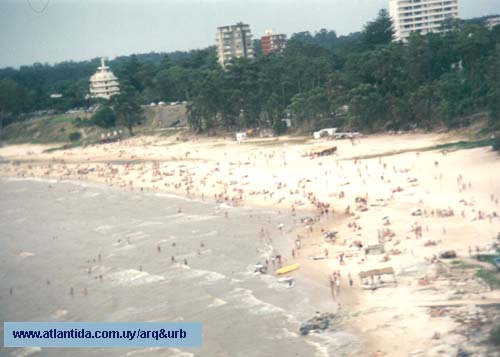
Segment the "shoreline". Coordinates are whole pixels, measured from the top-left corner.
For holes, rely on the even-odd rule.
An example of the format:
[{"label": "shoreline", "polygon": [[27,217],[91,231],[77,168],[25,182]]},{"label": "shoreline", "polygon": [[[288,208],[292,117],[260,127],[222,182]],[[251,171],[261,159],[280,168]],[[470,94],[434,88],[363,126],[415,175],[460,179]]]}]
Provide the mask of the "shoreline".
[{"label": "shoreline", "polygon": [[[116,191],[124,195],[132,194],[142,196],[147,200],[147,196],[160,198],[164,198],[163,193],[145,192],[132,192],[116,187],[95,183],[70,180],[60,180],[42,178],[28,177],[21,178],[11,177],[0,177],[0,184],[2,180],[13,182],[32,182],[53,188],[60,184],[65,186],[82,188],[85,193],[89,188],[89,192],[97,190],[97,192],[105,191],[111,192]],[[307,295],[310,300],[318,305],[321,312],[335,312],[335,306],[331,309],[325,306],[330,304],[327,300],[316,294],[311,293],[311,285],[315,287],[314,291],[319,291],[324,288],[319,280],[315,278],[316,274],[310,274],[302,268],[293,276],[297,280],[297,284],[294,288],[299,289],[301,295]],[[288,247],[292,247],[294,243],[292,235],[301,231],[301,227],[290,228],[290,230],[282,231],[272,237],[273,246],[264,245],[261,251],[261,255],[270,256],[272,252],[282,253]],[[304,339],[299,337],[305,344],[317,348],[317,356],[323,355],[321,351],[325,348],[332,348],[330,337],[314,334],[308,338]],[[248,206],[235,207],[229,209],[230,214],[228,218],[231,218],[233,210],[245,209],[238,214],[247,211],[252,216],[256,218],[262,215],[268,215],[272,210],[275,214],[279,212],[277,209],[260,207],[254,207]],[[201,201],[180,196],[167,194],[167,199],[179,200],[198,205],[203,204],[220,207],[221,205],[212,200]],[[257,280],[266,285],[282,285],[277,282],[279,277],[272,270],[263,276],[262,282],[257,276]],[[304,321],[306,315],[308,319],[314,315],[312,313],[304,315],[304,311],[297,311],[292,312],[293,317],[290,321],[291,326]],[[272,287],[268,286],[269,290],[264,295],[262,291],[255,295],[262,301],[267,304],[266,294],[274,291]],[[349,326],[343,325],[340,331],[348,335],[356,335],[353,330]],[[284,214],[280,214],[273,219],[279,223]],[[328,344],[321,348],[321,338]],[[300,258],[297,261],[307,261],[308,257]],[[340,346],[340,351],[346,351],[346,346]],[[217,209],[223,212],[228,207]],[[187,211],[183,210],[183,213],[189,214],[189,210]],[[179,263],[175,263],[181,268],[184,268]],[[292,262],[284,262],[283,266]],[[288,294],[294,294],[292,289]],[[292,333],[298,333],[298,331],[292,330]],[[281,298],[276,297],[278,302]],[[353,355],[350,353],[344,352],[346,354]],[[309,251],[304,248],[304,252]],[[350,344],[355,343],[351,340]],[[210,245],[210,241],[206,242]],[[274,302],[270,306],[274,306]]]},{"label": "shoreline", "polygon": [[[500,299],[499,290],[491,290],[468,272],[459,277],[447,261],[432,258],[444,250],[455,250],[459,260],[469,262],[467,247],[476,246],[484,252],[500,228],[499,210],[500,183],[493,180],[492,172],[500,172],[500,158],[485,148],[445,153],[434,151],[419,152],[418,148],[438,143],[444,137],[434,134],[415,134],[400,136],[378,135],[361,139],[361,143],[310,141],[295,143],[283,141],[268,147],[250,142],[240,145],[230,142],[201,140],[188,143],[170,143],[161,139],[146,138],[128,142],[47,154],[38,153],[22,154],[19,148],[0,148],[0,157],[10,160],[0,166],[0,176],[43,176],[47,172],[55,179],[68,177],[84,183],[93,182],[137,192],[167,194],[185,198],[187,194],[197,200],[259,209],[272,208],[292,217],[295,211],[311,216],[313,230],[308,235],[304,233],[305,226],[288,234],[291,248],[297,234],[305,235],[301,256],[293,260],[290,252],[285,252],[285,262],[296,261],[302,264],[297,276],[314,280],[328,292],[328,275],[340,269],[342,278],[340,300],[343,311],[348,310],[349,324],[360,333],[369,353],[390,356],[436,354],[439,349],[450,352],[462,346],[481,351],[477,336],[472,342],[462,337],[461,325],[453,320],[458,308],[441,317],[432,316],[432,304],[445,305],[445,301],[462,301],[464,306],[474,301],[494,302]],[[358,272],[381,267],[394,267],[398,282],[397,287],[387,286],[372,291],[361,289]],[[417,151],[361,160],[342,161],[344,157],[382,152],[387,145],[403,150],[410,148]],[[360,241],[364,248],[377,243],[382,231],[386,255],[364,255],[361,249],[353,247],[353,242]],[[338,145],[339,155],[311,160],[303,153],[330,145]],[[464,294],[454,296],[451,291],[457,279],[471,286]],[[339,238],[334,244],[324,241],[321,231],[336,230]],[[328,248],[330,260],[311,258],[320,255]],[[346,266],[338,265],[338,254],[345,254]],[[348,286],[346,276],[349,272],[354,279],[354,288]],[[29,163],[11,163],[20,158],[34,160]],[[125,161],[146,158],[152,160],[147,162]],[[420,226],[420,236],[410,227]],[[427,285],[419,285],[424,277]],[[420,215],[409,214],[417,209]],[[429,334],[422,339],[422,330]],[[441,338],[433,338],[438,331]],[[402,343],[403,335],[409,343]],[[442,215],[449,210],[452,215]]]},{"label": "shoreline", "polygon": [[[289,275],[300,281],[304,279],[310,284],[321,286],[325,291],[324,297],[310,296],[322,307],[320,312],[337,314],[341,311],[347,311],[352,307],[359,304],[360,298],[360,292],[344,286],[340,295],[332,295],[330,290],[322,267],[313,266],[318,262],[311,260],[315,252],[315,247],[320,241],[313,235],[307,233],[305,227],[296,227],[275,237],[272,242],[277,242],[277,246],[268,246],[267,256],[273,251],[280,252],[286,246],[285,250],[290,251],[295,248],[295,235],[304,236],[302,248],[295,258],[286,257],[283,266],[294,263],[298,263],[302,266],[296,273]],[[188,197],[173,193],[162,191],[158,192],[131,190],[100,182],[69,179],[60,180],[55,178],[35,177],[22,177],[0,176],[0,179],[12,181],[32,181],[51,184],[66,184],[103,189],[112,189],[121,192],[136,193],[161,197],[165,195],[169,198],[202,204],[213,204],[221,206],[225,204],[212,199],[202,200],[198,198]],[[369,338],[361,335],[359,327],[344,321],[341,328],[350,334],[356,336],[358,350],[365,349],[374,343],[367,344]],[[230,209],[245,208],[258,215],[259,210],[271,209],[280,212],[280,209],[264,206],[254,206],[247,204],[242,206],[230,207]],[[338,222],[336,217],[326,217],[326,222],[316,222],[325,223],[329,226],[339,225],[345,218]],[[279,276],[272,270],[266,274],[277,280]],[[321,261],[327,265],[333,262],[336,258],[331,258]],[[300,289],[300,285],[294,288]],[[331,305],[330,309],[325,305]],[[304,210],[303,214],[309,210]],[[350,351],[348,355],[353,355]],[[360,356],[365,354],[360,352]]]},{"label": "shoreline", "polygon": [[[5,303],[2,315],[5,321],[16,319],[29,321],[34,318],[62,321],[66,319],[119,321],[142,320],[166,321],[191,320],[204,323],[206,340],[201,350],[185,351],[186,356],[219,354],[226,350],[229,356],[261,340],[261,351],[280,350],[280,342],[265,337],[270,334],[288,344],[282,348],[289,354],[296,350],[301,355],[322,355],[322,339],[315,336],[305,340],[296,335],[304,316],[310,316],[309,306],[299,303],[308,293],[317,297],[319,289],[305,281],[298,283],[300,290],[288,288],[273,276],[256,276],[253,272],[254,264],[262,254],[267,254],[267,247],[259,242],[255,233],[261,225],[267,227],[276,243],[284,242],[276,227],[284,216],[270,210],[231,209],[227,220],[218,204],[195,202],[130,192],[101,185],[94,187],[72,183],[52,183],[36,181],[2,181],[2,236],[10,239],[2,239],[2,268],[6,273],[0,295]],[[249,329],[256,330],[254,334],[233,338]],[[121,349],[109,350],[108,355],[122,355]],[[326,336],[323,342],[336,344],[336,340]],[[168,349],[157,351],[167,355],[176,354]],[[176,261],[170,262],[170,255],[175,255]],[[76,355],[86,354],[84,349]],[[258,350],[248,355],[258,355]],[[176,213],[180,206],[182,213]]]}]

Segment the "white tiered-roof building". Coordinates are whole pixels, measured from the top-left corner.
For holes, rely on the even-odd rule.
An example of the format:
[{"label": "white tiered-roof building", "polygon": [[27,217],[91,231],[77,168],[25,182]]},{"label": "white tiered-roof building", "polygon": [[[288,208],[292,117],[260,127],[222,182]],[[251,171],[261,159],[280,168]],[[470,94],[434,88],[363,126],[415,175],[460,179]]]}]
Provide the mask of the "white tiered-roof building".
[{"label": "white tiered-roof building", "polygon": [[97,70],[95,74],[91,76],[90,81],[90,98],[99,98],[110,99],[114,95],[120,92],[119,88],[119,84],[115,75],[113,74],[108,66],[106,66],[104,58],[101,58],[101,66]]}]

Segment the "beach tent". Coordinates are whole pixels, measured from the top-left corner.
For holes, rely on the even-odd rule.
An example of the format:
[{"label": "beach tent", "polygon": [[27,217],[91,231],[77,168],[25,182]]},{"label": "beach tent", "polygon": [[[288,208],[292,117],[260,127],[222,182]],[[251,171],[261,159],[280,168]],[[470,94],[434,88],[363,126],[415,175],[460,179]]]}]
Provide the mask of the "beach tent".
[{"label": "beach tent", "polygon": [[365,254],[384,254],[385,252],[385,248],[384,244],[377,244],[373,245],[368,245],[365,249]]},{"label": "beach tent", "polygon": [[362,271],[358,274],[361,280],[369,278],[373,280],[374,277],[380,277],[383,275],[392,275],[393,277],[393,282],[397,285],[397,281],[395,276],[395,272],[393,268],[394,267],[385,267],[387,268],[374,269],[366,271]]}]

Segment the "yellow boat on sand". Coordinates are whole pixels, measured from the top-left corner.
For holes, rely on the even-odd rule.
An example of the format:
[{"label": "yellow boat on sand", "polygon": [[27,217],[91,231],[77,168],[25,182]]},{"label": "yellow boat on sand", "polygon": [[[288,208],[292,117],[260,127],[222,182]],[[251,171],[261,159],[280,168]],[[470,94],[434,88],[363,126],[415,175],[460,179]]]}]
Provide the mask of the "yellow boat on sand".
[{"label": "yellow boat on sand", "polygon": [[292,271],[299,269],[300,265],[301,264],[294,264],[292,265],[286,266],[282,268],[276,270],[276,274],[280,275],[285,274]]}]

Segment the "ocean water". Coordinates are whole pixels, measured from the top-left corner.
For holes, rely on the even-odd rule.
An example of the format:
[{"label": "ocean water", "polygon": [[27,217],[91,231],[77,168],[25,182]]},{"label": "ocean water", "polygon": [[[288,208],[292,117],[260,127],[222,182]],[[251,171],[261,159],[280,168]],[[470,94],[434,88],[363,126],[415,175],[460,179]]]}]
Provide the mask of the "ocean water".
[{"label": "ocean water", "polygon": [[[320,356],[339,355],[348,337],[340,332],[303,337],[298,334],[300,323],[309,318],[318,310],[327,311],[330,307],[326,287],[299,277],[294,288],[289,288],[271,275],[253,275],[253,265],[274,253],[285,253],[291,249],[291,242],[287,235],[294,228],[290,218],[273,209],[259,210],[242,207],[234,208],[162,194],[131,192],[99,185],[27,179],[0,179],[0,321],[190,321],[203,323],[203,346],[199,349],[152,348],[128,349],[64,349],[32,348],[0,349],[0,355],[19,356],[33,355],[48,356],[266,356]],[[259,234],[261,227],[268,233],[263,239]],[[276,227],[281,223],[286,226],[283,232]]]}]

